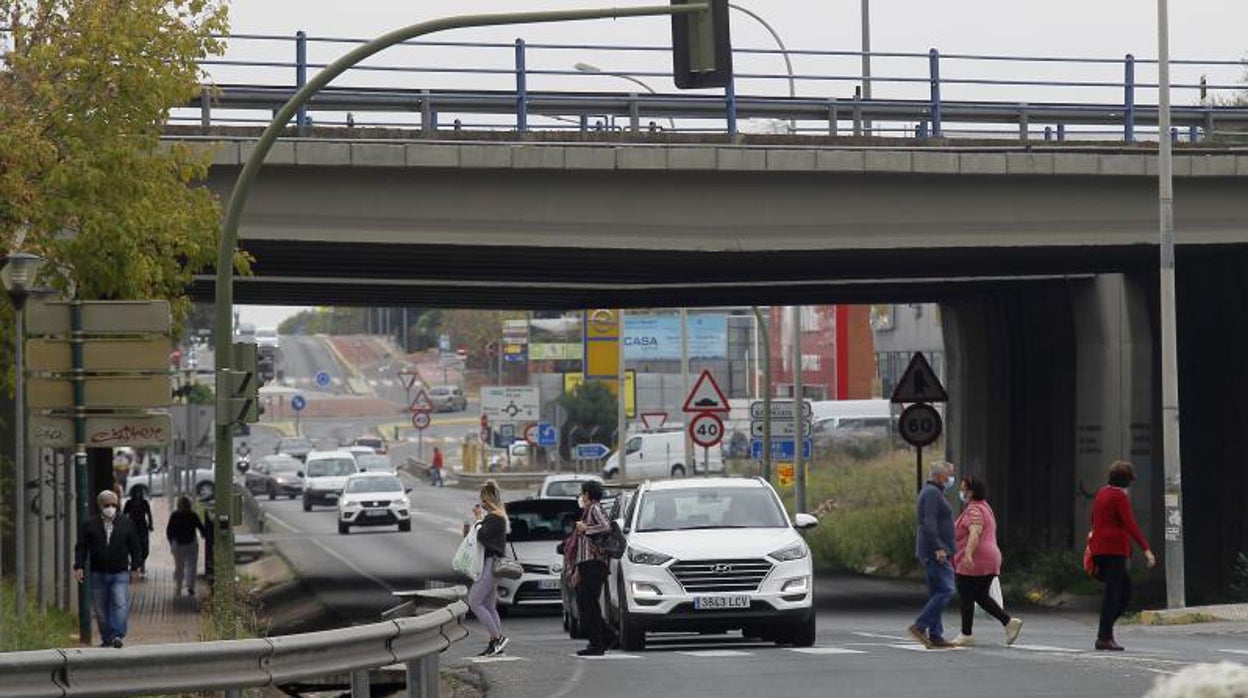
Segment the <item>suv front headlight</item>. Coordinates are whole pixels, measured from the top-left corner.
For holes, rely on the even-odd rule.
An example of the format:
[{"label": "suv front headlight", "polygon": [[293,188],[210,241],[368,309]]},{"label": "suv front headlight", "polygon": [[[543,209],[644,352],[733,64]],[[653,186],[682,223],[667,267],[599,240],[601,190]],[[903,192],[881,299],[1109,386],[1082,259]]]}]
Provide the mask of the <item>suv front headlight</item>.
[{"label": "suv front headlight", "polygon": [[661,565],[671,560],[671,556],[639,548],[630,547],[627,548],[627,555],[630,561],[636,564],[647,565]]},{"label": "suv front headlight", "polygon": [[342,506],[347,509],[360,507],[360,502],[352,500],[345,500],[342,502]]},{"label": "suv front headlight", "polygon": [[809,552],[805,543],[800,541],[792,545],[770,553],[770,557],[778,561],[783,562],[798,560],[806,557]]}]

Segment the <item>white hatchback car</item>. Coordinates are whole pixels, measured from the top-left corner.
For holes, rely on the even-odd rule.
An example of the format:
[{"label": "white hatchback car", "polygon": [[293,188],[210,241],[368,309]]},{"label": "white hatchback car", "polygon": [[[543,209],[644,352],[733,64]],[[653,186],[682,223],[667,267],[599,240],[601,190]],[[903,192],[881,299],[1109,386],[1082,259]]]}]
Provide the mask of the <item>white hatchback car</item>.
[{"label": "white hatchback car", "polygon": [[606,612],[618,630],[624,650],[644,650],[647,631],[691,632],[741,630],[744,636],[807,647],[815,642],[816,623],[813,605],[813,571],[810,550],[798,531],[815,526],[819,521],[809,514],[797,514],[791,522],[775,490],[761,478],[709,478],[643,483],[629,503],[622,524],[629,545],[623,558],[612,562]]},{"label": "white hatchback car", "polygon": [[411,513],[408,495],[410,489],[404,487],[399,478],[392,474],[361,472],[347,477],[341,495],[338,500],[338,532],[345,535],[355,526],[382,526],[397,525],[399,532],[411,531]]}]

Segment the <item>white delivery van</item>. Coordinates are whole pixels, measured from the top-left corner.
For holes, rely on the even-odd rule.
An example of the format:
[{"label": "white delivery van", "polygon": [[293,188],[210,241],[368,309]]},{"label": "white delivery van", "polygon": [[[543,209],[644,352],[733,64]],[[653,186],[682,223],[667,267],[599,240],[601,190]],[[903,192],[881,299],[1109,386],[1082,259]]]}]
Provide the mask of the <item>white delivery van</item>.
[{"label": "white delivery van", "polygon": [[[720,446],[711,447],[708,454],[702,447],[694,445],[695,465],[685,463],[685,433],[682,427],[668,430],[645,432],[630,435],[627,442],[626,478],[635,481],[673,477],[683,477],[687,474],[705,473],[704,460],[709,458],[709,471],[722,472],[724,468]],[[612,479],[619,476],[619,453],[609,455],[602,472],[604,479]]]}]

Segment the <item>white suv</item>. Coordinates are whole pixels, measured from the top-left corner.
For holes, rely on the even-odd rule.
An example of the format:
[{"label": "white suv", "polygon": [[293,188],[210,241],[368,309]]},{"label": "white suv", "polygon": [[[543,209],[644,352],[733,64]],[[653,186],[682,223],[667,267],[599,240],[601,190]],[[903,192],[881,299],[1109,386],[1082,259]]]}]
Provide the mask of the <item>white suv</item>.
[{"label": "white suv", "polygon": [[625,650],[643,650],[648,631],[742,631],[743,635],[795,646],[811,646],[815,641],[816,623],[813,605],[813,573],[810,551],[798,531],[818,525],[816,517],[798,513],[791,523],[775,490],[761,478],[715,478],[648,482],[640,486],[624,511],[622,525],[629,545],[622,559],[613,562],[606,607]]}]

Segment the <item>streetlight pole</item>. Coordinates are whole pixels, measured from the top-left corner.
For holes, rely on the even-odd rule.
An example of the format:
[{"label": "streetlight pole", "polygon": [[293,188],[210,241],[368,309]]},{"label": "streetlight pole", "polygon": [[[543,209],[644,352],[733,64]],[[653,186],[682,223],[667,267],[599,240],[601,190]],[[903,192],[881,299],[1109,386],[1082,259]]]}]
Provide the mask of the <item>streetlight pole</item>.
[{"label": "streetlight pole", "polygon": [[[638,85],[652,95],[657,93],[649,84],[633,76],[622,73],[606,73],[599,67],[595,65],[583,62],[577,62],[574,67],[578,72],[596,74],[603,74],[609,77],[613,77],[628,81]],[[669,126],[670,130],[674,131],[676,130],[674,118],[668,116]]]},{"label": "streetlight pole", "polygon": [[16,252],[8,255],[4,269],[1,273],[4,287],[15,310],[14,354],[15,358],[15,459],[13,511],[15,542],[15,610],[19,616],[24,613],[26,597],[26,533],[25,529],[26,435],[24,357],[24,305],[33,287],[43,260],[35,254]]},{"label": "streetlight pole", "polygon": [[[795,81],[795,76],[789,52],[777,31],[762,17],[756,13],[744,7],[728,2],[729,7],[750,17],[762,25],[771,35],[780,49],[785,63],[788,77],[789,91],[790,98],[796,98]],[[796,129],[795,119],[790,119],[790,125],[792,129]],[[863,0],[864,4],[868,0]]]},{"label": "streetlight pole", "polygon": [[1175,233],[1174,229],[1170,97],[1170,65],[1168,32],[1168,0],[1158,0],[1159,138],[1159,160],[1158,164],[1160,229],[1159,234],[1160,258],[1160,326],[1162,361],[1162,422],[1164,461],[1165,569],[1168,608],[1185,607],[1185,568],[1182,517],[1182,489],[1177,356],[1177,335],[1175,279]]},{"label": "streetlight pole", "polygon": [[[861,0],[861,37],[862,92],[862,98],[868,101],[872,99],[871,86],[871,51],[870,28],[870,0]],[[871,126],[870,120],[864,120],[864,127],[869,134]]]},{"label": "streetlight pole", "polygon": [[[321,70],[299,89],[277,112],[256,143],[252,152],[239,174],[227,205],[218,242],[215,288],[214,338],[218,363],[217,374],[214,477],[217,493],[229,493],[232,483],[232,435],[234,426],[229,417],[228,387],[232,362],[230,356],[232,335],[230,319],[233,308],[233,274],[242,213],[252,186],[267,155],[283,130],[299,110],[334,79],[362,61],[396,44],[440,31],[459,28],[629,17],[708,13],[711,6],[701,2],[682,5],[658,5],[618,8],[595,8],[555,11],[466,15],[426,21],[392,31],[353,49]],[[215,571],[218,586],[213,595],[232,600],[234,596],[233,522],[227,506],[216,512],[213,524],[216,528]],[[217,611],[225,621],[233,618],[232,608]]]}]

